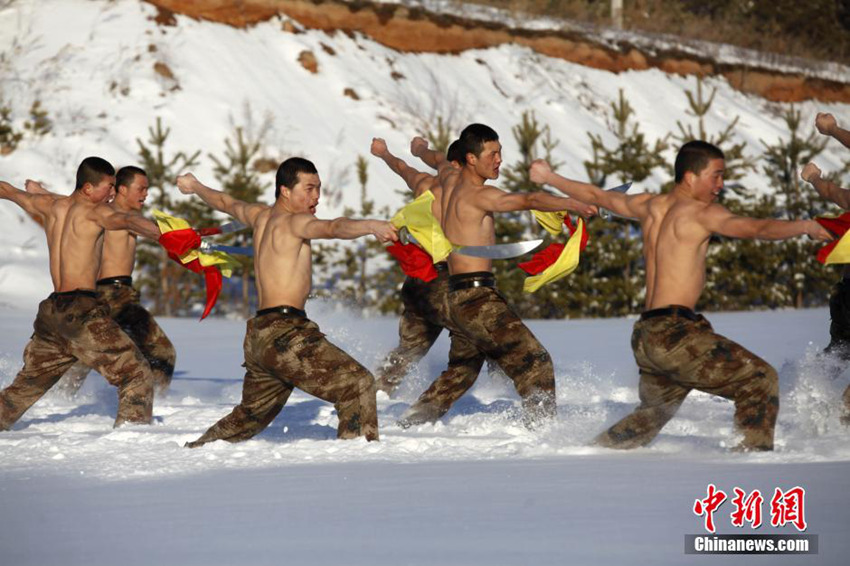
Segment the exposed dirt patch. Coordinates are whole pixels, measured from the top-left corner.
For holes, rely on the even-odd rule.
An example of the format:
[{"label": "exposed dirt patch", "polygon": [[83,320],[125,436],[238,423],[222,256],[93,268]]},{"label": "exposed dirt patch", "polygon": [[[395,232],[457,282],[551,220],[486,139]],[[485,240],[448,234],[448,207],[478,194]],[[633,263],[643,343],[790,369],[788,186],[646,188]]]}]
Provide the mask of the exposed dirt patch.
[{"label": "exposed dirt patch", "polygon": [[[445,14],[434,14],[420,9],[388,4],[374,4],[362,0],[346,3],[335,0],[207,0],[203,3],[192,0],[146,0],[159,8],[158,20],[163,19],[162,25],[174,25],[173,12],[242,27],[262,22],[282,13],[299,22],[303,27],[331,32],[341,31],[351,36],[358,31],[382,44],[403,52],[458,53],[465,50],[491,47],[507,43],[525,45],[542,54],[595,68],[616,72],[657,68],[669,73],[725,76],[733,87],[774,101],[793,102],[810,99],[832,102],[850,103],[850,81],[845,83],[750,67],[727,65],[672,50],[650,54],[636,46],[622,45],[616,50],[576,33],[551,30],[534,31],[510,28],[504,24],[471,20]],[[284,22],[283,29],[295,33],[297,28]]]}]

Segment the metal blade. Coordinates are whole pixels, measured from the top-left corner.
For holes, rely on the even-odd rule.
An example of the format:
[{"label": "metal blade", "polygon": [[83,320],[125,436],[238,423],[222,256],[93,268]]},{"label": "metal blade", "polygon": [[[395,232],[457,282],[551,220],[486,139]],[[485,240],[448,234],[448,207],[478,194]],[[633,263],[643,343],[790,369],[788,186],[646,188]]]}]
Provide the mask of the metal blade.
[{"label": "metal blade", "polygon": [[[540,239],[523,242],[507,244],[498,244],[483,246],[454,246],[453,252],[458,254],[487,259],[507,259],[520,256],[538,251],[547,245],[551,241],[548,237],[545,239]],[[418,245],[418,242],[405,226],[398,230],[399,242],[405,245],[412,243]]]},{"label": "metal blade", "polygon": [[418,243],[406,226],[402,226],[398,231],[397,234],[399,242],[403,245],[407,245],[411,243],[418,244]]},{"label": "metal blade", "polygon": [[237,232],[243,230],[247,228],[247,226],[237,220],[234,220],[223,224],[219,227],[222,234]]},{"label": "metal blade", "polygon": [[538,250],[546,244],[547,239],[538,239],[534,240],[507,244],[498,244],[482,246],[461,246],[455,249],[454,252],[463,255],[487,259],[507,259],[521,256]]},{"label": "metal blade", "polygon": [[252,256],[254,255],[254,251],[252,247],[244,247],[230,246],[212,243],[207,241],[203,241],[199,249],[203,252],[219,251],[231,254],[239,255]]},{"label": "metal blade", "polygon": [[632,184],[632,182],[628,182],[623,184],[606,190],[607,191],[612,191],[620,193],[625,193],[628,191]]},{"label": "metal blade", "polygon": [[203,228],[198,229],[198,233],[203,237],[208,237],[217,235],[237,232],[246,228],[247,226],[238,221],[234,220],[218,226]]}]

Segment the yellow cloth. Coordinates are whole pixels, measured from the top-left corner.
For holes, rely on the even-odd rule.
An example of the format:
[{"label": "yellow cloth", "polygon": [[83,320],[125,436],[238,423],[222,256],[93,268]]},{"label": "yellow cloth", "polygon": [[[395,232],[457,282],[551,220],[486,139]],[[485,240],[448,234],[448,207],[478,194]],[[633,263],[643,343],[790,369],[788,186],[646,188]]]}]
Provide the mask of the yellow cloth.
[{"label": "yellow cloth", "polygon": [[846,264],[850,263],[850,230],[848,230],[840,239],[835,246],[830,252],[825,261],[825,265],[836,264]]},{"label": "yellow cloth", "polygon": [[542,272],[536,275],[526,278],[524,282],[523,291],[529,293],[534,292],[544,285],[558,280],[568,275],[574,271],[579,264],[582,236],[585,230],[584,220],[579,218],[576,229],[570,238],[556,261]]},{"label": "yellow cloth", "polygon": [[566,211],[550,212],[543,212],[535,210],[531,210],[532,213],[540,225],[555,238],[562,233],[564,219],[567,213]]},{"label": "yellow cloth", "polygon": [[391,223],[398,228],[405,226],[425,251],[429,253],[435,263],[445,260],[452,251],[452,244],[446,237],[432,212],[432,204],[435,199],[434,195],[428,189],[413,201],[404,207],[391,219]]},{"label": "yellow cloth", "polygon": [[[181,262],[185,264],[189,263],[195,259],[198,259],[201,266],[218,265],[221,272],[225,277],[231,277],[234,267],[241,266],[240,262],[228,254],[220,251],[202,252],[196,249],[188,252],[180,257]],[[156,220],[159,228],[162,233],[166,233],[171,231],[191,228],[188,222],[184,219],[173,217],[156,209],[152,209],[152,213]]]}]

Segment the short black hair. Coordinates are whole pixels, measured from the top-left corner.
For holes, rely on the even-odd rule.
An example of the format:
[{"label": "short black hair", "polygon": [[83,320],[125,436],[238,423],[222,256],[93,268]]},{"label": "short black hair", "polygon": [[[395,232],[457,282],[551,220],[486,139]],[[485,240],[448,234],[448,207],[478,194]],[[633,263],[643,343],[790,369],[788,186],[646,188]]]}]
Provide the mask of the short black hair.
[{"label": "short black hair", "polygon": [[478,158],[483,150],[485,142],[495,141],[499,140],[498,134],[490,127],[483,124],[474,123],[469,125],[462,131],[459,139],[464,152],[464,163],[466,154],[471,153]]},{"label": "short black hair", "polygon": [[120,186],[129,187],[132,183],[137,175],[139,175],[147,177],[145,170],[135,166],[125,166],[117,170],[115,186],[117,191]]},{"label": "short black hair", "polygon": [[316,167],[311,161],[300,157],[292,157],[282,162],[279,167],[276,174],[275,200],[279,199],[280,191],[280,187],[284,186],[290,189],[298,182],[298,173],[318,174]]},{"label": "short black hair", "polygon": [[451,162],[457,162],[461,164],[461,165],[465,165],[466,161],[466,153],[464,150],[460,139],[459,139],[452,142],[448,147],[446,155],[447,160]]},{"label": "short black hair", "polygon": [[697,175],[707,167],[710,160],[715,159],[725,159],[723,152],[716,146],[710,143],[700,140],[694,140],[686,143],[680,148],[677,154],[674,167],[675,175],[675,183],[680,183],[684,178],[685,172],[691,172]]},{"label": "short black hair", "polygon": [[91,156],[84,159],[79,166],[76,175],[76,180],[75,191],[80,189],[87,183],[94,185],[98,184],[104,176],[115,176],[115,168],[107,161],[98,157]]}]

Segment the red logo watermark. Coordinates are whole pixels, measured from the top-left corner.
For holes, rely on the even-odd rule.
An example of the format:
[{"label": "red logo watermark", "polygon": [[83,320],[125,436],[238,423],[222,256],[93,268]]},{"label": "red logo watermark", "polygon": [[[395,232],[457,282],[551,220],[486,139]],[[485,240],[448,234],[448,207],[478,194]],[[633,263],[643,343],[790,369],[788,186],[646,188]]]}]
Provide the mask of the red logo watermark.
[{"label": "red logo watermark", "polygon": [[[807,527],[805,516],[805,489],[799,486],[784,491],[777,487],[770,502],[770,523],[772,527],[780,527],[790,523],[799,531],[804,532]],[[737,486],[733,488],[734,497],[730,500],[735,509],[730,514],[732,526],[743,528],[747,522],[752,529],[758,529],[762,524],[762,507],[765,500],[760,491],[756,489],[749,493]],[[708,484],[706,498],[695,500],[693,508],[694,514],[704,518],[704,527],[707,532],[715,533],[714,513],[727,501],[727,494],[712,484]]]}]

